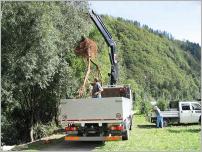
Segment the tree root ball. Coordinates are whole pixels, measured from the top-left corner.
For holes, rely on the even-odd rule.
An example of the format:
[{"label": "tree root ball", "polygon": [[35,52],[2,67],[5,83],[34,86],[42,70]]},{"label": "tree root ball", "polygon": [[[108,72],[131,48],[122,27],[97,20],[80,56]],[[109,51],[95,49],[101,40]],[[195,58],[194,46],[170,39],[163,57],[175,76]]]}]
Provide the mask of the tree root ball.
[{"label": "tree root ball", "polygon": [[97,54],[97,48],[98,50],[97,46],[96,42],[95,42],[92,40],[88,38],[85,38],[85,39],[81,41],[79,45],[76,47],[75,52],[76,54],[83,57],[87,59],[89,58],[94,59],[92,58],[96,58]]}]

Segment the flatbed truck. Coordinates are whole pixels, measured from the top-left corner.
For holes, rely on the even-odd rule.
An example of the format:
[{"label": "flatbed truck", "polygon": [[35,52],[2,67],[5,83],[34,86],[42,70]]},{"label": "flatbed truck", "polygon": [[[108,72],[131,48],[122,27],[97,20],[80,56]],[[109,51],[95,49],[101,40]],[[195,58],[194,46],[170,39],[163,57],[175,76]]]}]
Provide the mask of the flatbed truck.
[{"label": "flatbed truck", "polygon": [[[201,106],[199,102],[195,101],[182,101],[178,103],[178,107],[176,108],[171,108],[165,111],[161,111],[161,116],[162,114],[164,123],[163,121],[164,126],[167,126],[168,124],[175,123],[181,123],[185,124],[192,123],[201,123]],[[148,119],[150,122],[155,123],[156,123],[156,117],[157,117],[155,112],[153,112],[149,114]]]}]

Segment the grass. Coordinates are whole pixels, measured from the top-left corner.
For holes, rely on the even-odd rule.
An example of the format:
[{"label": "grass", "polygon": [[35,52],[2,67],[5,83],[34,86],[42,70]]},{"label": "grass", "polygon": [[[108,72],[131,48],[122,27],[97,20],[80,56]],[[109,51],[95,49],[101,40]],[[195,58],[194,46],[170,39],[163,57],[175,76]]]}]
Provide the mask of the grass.
[{"label": "grass", "polygon": [[[146,121],[144,115],[134,115],[133,126],[132,130],[130,133],[130,139],[127,141],[115,141],[107,142],[103,145],[104,144],[99,144],[94,147],[94,151],[173,151],[200,151],[200,138],[201,130],[199,124],[185,125],[171,125],[165,128],[156,128],[155,124],[150,123]],[[44,139],[29,144],[25,144],[23,149],[23,146],[17,146],[14,150],[33,151],[37,151],[42,150],[47,147],[52,145],[56,145],[64,141],[63,134],[53,135],[49,137],[51,143],[47,144],[44,144]],[[74,144],[69,147],[76,145]],[[90,143],[85,143],[88,144]]]},{"label": "grass", "polygon": [[144,116],[140,115],[135,115],[134,118],[134,123],[133,128],[130,134],[130,139],[127,141],[122,141],[108,142],[103,146],[98,147],[94,150],[101,151],[166,151],[200,151],[200,136],[201,130],[199,125],[175,125],[169,126],[165,128],[156,128],[155,124],[152,124],[146,121]]}]

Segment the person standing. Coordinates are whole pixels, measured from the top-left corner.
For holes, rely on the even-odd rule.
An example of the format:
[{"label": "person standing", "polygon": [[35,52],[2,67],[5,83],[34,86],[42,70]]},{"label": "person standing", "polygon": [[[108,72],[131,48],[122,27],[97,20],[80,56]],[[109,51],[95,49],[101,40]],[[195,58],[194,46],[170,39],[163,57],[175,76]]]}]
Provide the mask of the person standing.
[{"label": "person standing", "polygon": [[92,97],[95,98],[101,98],[102,96],[101,95],[101,91],[102,93],[103,89],[98,79],[99,78],[94,78],[94,80],[92,92]]},{"label": "person standing", "polygon": [[154,109],[157,116],[157,121],[156,119],[157,124],[157,128],[161,127],[162,129],[163,127],[163,117],[160,110],[157,106],[154,106]]}]

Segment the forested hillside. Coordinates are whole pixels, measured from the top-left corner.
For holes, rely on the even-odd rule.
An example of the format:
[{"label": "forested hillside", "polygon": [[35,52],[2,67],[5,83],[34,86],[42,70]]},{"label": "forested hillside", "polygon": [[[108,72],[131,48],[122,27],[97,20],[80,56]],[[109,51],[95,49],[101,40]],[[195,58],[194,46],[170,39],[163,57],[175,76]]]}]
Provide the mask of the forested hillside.
[{"label": "forested hillside", "polygon": [[[107,16],[103,16],[103,20],[115,41],[117,45],[117,49],[119,62],[120,74],[119,83],[130,84],[132,85],[134,92],[142,98],[146,95],[148,97],[152,97],[157,100],[161,98],[169,100],[181,100],[196,99],[200,97],[200,64],[201,48],[198,44],[187,41],[186,42],[182,41],[176,40],[169,34],[165,32],[157,31],[153,30],[144,25],[142,26],[139,24],[141,23],[125,20],[121,18],[115,18]],[[90,36],[98,42],[101,55],[107,52],[107,48],[101,36],[95,27],[91,32]],[[102,64],[108,62],[104,60],[107,60],[107,53],[104,55],[99,58],[99,59],[103,69],[107,69],[107,66]]]},{"label": "forested hillside", "polygon": [[[110,72],[110,64],[107,45],[88,15],[88,4],[84,2],[75,1],[77,2],[3,2],[1,7],[2,11],[1,29],[2,37],[1,48],[2,46],[1,63],[1,109],[2,119],[1,128],[2,134],[1,138],[3,143],[8,144],[14,144],[37,139],[52,133],[53,129],[58,127],[58,108],[61,98],[75,98],[77,91],[81,84],[87,67],[83,59],[75,55],[74,50],[83,36],[88,37],[96,41],[99,49],[98,56],[96,60],[101,69],[104,84],[109,84],[108,72]],[[194,99],[198,98],[200,94],[200,61],[201,49],[199,45],[188,41],[184,42],[178,40],[174,40],[170,35],[165,32],[155,31],[146,26],[141,26],[138,22],[128,21],[121,18],[115,18],[107,16],[102,16],[103,20],[116,43],[119,63],[119,84],[131,84],[137,104],[139,108],[152,98],[156,100],[167,100]],[[91,74],[91,81],[93,77]],[[86,93],[85,97],[89,94]]]}]

